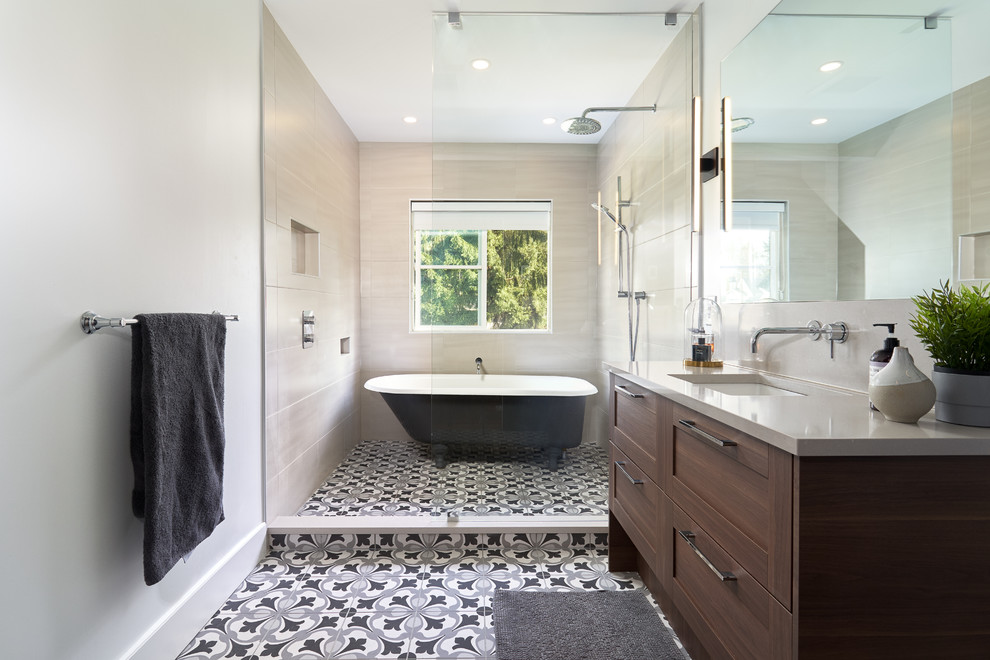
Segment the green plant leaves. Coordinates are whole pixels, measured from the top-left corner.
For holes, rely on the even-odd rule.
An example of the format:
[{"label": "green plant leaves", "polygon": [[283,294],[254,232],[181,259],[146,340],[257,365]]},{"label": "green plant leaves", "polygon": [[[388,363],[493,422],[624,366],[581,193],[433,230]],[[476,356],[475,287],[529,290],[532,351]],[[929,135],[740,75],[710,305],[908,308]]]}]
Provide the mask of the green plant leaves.
[{"label": "green plant leaves", "polygon": [[916,306],[916,313],[909,321],[911,327],[935,361],[936,366],[967,371],[990,371],[990,284],[979,287],[960,286],[959,291],[954,291],[947,282],[941,282],[939,288],[912,298]]}]

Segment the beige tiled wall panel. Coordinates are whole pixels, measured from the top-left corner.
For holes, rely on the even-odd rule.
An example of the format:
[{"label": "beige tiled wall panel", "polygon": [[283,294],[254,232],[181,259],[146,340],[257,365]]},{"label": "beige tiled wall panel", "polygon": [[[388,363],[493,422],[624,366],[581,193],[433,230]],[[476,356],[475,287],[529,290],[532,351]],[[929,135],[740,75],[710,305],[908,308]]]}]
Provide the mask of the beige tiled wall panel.
[{"label": "beige tiled wall panel", "polygon": [[[972,233],[990,232],[990,78],[986,78],[956,92],[953,96],[953,212],[954,236]],[[990,254],[977,255],[977,262],[987,263]],[[968,285],[986,283],[990,278],[976,281],[967,281]],[[958,263],[954,261],[954,275],[958,273]]]},{"label": "beige tiled wall panel", "polygon": [[[947,96],[843,142],[839,146],[840,218],[865,246],[865,298],[907,298],[946,279],[952,268],[952,187],[950,122],[946,121],[952,100]],[[879,217],[892,222],[876,222]]]},{"label": "beige tiled wall panel", "polygon": [[[358,440],[360,413],[360,316],[359,160],[356,140],[268,12],[264,11],[265,165],[266,428],[267,518],[292,514]],[[319,275],[313,276],[294,273],[291,266],[291,224],[294,220],[319,233]],[[301,345],[301,311],[312,310],[316,313],[316,345],[304,350]],[[351,353],[340,353],[340,339],[351,337]]]},{"label": "beige tiled wall panel", "polygon": [[[674,360],[682,358],[683,309],[690,302],[692,241],[690,203],[691,98],[694,83],[693,30],[689,20],[627,104],[639,106],[657,105],[657,113],[622,113],[599,143],[596,193],[600,190],[603,204],[616,211],[617,180],[621,176],[622,198],[634,204],[622,209],[622,219],[632,232],[634,289],[646,292],[647,298],[639,304],[639,327],[636,360]],[[616,235],[613,224],[603,215],[601,237],[602,263],[595,269],[598,282],[597,341],[599,360],[624,361],[629,359],[628,301],[618,298],[618,267],[615,262]],[[607,426],[607,379],[602,371],[595,382],[601,392],[587,422],[594,427],[593,434],[605,441]],[[631,305],[635,323],[636,305]]]},{"label": "beige tiled wall panel", "polygon": [[[676,359],[680,358],[683,306],[689,302],[691,238],[689,154],[690,150],[693,67],[692,23],[687,23],[630,100],[629,105],[657,105],[657,113],[623,113],[599,144],[598,187],[605,205],[616,211],[617,180],[621,176],[623,200],[632,200],[633,206],[622,209],[622,218],[633,236],[633,278],[635,289],[646,291],[647,299],[641,303],[637,359]],[[602,263],[598,268],[598,346],[601,359],[622,361],[629,358],[627,301],[617,297],[616,234],[610,221],[602,217]]]},{"label": "beige tiled wall panel", "polygon": [[[596,278],[590,266],[595,253],[594,215],[593,211],[596,147],[587,145],[362,143],[361,148],[361,210],[362,378],[405,372],[461,373],[473,371],[475,358],[481,356],[489,373],[560,374],[589,378],[597,367],[593,321],[596,311]],[[428,199],[432,197],[458,199],[548,199],[554,202],[551,251],[552,334],[505,333],[453,334],[414,333],[410,331],[411,242],[409,202],[414,199]],[[377,394],[369,393],[362,398],[362,438],[401,438],[406,435]]]},{"label": "beige tiled wall panel", "polygon": [[835,144],[782,144],[740,143],[735,145],[734,195],[736,199],[756,201],[784,201],[788,203],[789,216],[785,244],[787,251],[787,297],[791,300],[836,300],[838,241],[838,150]]}]

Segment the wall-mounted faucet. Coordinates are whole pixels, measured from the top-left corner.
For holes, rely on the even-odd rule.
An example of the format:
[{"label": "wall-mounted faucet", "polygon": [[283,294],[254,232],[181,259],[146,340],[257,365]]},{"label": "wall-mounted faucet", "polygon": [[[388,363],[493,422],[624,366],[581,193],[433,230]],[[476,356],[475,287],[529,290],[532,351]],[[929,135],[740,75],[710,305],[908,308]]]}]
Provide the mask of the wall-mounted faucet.
[{"label": "wall-mounted faucet", "polygon": [[826,340],[830,342],[830,357],[834,359],[834,343],[844,343],[848,337],[848,325],[841,321],[828,324],[824,326],[816,320],[811,320],[805,327],[766,327],[756,330],[751,337],[751,352],[754,354],[758,352],[758,341],[761,336],[767,334],[805,334],[810,335],[813,341],[817,341],[824,335]]},{"label": "wall-mounted faucet", "polygon": [[477,357],[475,360],[476,369],[476,373],[480,375],[482,372],[482,367],[483,361],[481,357]]}]

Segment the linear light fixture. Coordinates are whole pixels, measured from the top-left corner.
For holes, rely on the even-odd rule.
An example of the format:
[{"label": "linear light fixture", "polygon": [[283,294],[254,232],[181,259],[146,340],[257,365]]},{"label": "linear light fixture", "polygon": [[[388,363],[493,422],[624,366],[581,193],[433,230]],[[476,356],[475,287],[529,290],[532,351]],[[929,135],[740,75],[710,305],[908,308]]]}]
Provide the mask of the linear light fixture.
[{"label": "linear light fixture", "polygon": [[692,194],[692,231],[701,232],[701,102],[700,96],[694,96],[692,103],[692,174],[691,178]]}]

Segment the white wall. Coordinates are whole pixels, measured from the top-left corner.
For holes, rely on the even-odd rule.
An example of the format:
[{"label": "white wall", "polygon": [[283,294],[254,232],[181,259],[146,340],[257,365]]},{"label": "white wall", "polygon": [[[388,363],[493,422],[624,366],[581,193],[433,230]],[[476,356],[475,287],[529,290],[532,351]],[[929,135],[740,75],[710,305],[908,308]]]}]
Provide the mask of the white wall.
[{"label": "white wall", "polygon": [[[252,564],[261,549],[262,445],[260,207],[260,18],[258,3],[239,0],[136,2],[125,0],[46,0],[42,2],[6,2],[0,12],[0,71],[4,100],[0,105],[0,208],[3,212],[0,264],[4,306],[10,315],[0,326],[0,435],[3,439],[0,486],[5,563],[2,656],[12,658],[116,658],[124,655],[199,584],[225,565],[225,556],[247,542]],[[113,328],[88,337],[79,330],[78,316],[88,308],[113,317],[153,311],[239,312],[242,321],[229,326],[226,360],[226,519],[204,543],[154,587],[144,586],[142,570],[142,522],[131,515],[132,474],[128,446],[130,331]],[[175,657],[196,628],[166,640],[157,637],[143,652],[148,657]],[[219,588],[228,594],[248,569],[238,570]]]}]

